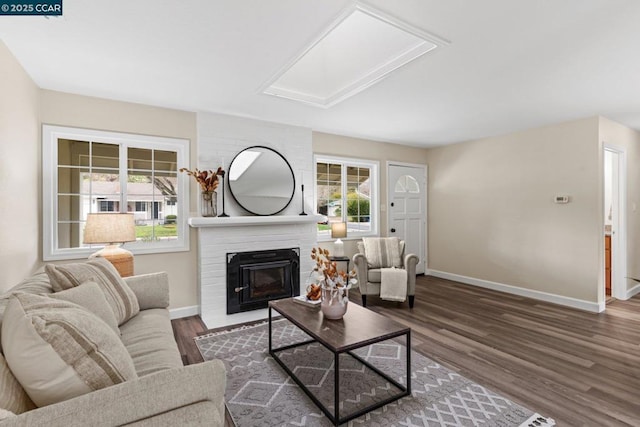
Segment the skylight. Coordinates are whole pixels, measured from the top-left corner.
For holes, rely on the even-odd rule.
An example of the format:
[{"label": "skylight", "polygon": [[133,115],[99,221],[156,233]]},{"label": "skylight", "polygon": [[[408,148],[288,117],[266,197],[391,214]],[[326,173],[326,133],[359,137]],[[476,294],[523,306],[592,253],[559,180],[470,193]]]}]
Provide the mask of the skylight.
[{"label": "skylight", "polygon": [[354,95],[372,85],[393,71],[426,53],[448,42],[362,4],[354,5],[342,15],[313,43],[301,54],[276,75],[262,92],[268,94],[291,99],[326,108],[330,107]]}]

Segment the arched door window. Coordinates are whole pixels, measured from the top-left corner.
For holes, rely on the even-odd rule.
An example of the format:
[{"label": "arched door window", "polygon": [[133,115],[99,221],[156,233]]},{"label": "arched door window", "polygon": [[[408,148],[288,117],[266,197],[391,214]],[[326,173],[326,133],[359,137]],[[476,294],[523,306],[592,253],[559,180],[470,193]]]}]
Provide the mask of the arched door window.
[{"label": "arched door window", "polygon": [[417,180],[413,177],[409,175],[403,175],[396,181],[395,186],[395,193],[420,193],[420,189]]}]

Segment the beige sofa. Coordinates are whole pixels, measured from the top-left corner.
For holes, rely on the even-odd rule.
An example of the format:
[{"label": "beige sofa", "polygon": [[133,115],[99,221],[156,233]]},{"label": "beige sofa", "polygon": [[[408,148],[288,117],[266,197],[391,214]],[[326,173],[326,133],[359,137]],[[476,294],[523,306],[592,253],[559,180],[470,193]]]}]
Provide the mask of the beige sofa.
[{"label": "beige sofa", "polygon": [[[38,408],[31,402],[26,406],[33,408],[16,416],[10,416],[0,423],[3,426],[115,426],[119,425],[152,426],[194,425],[219,426],[224,425],[225,368],[219,360],[184,367],[174,338],[169,315],[169,288],[167,276],[164,272],[130,277],[125,280],[138,299],[140,310],[138,314],[119,327],[121,340],[133,361],[138,378],[127,381],[57,403]],[[47,274],[43,272],[34,275],[0,296],[0,323],[8,302],[10,294],[17,291],[38,294],[49,294],[53,292]],[[16,396],[7,395],[7,380],[3,383],[0,377],[0,407],[15,405],[15,399],[19,393],[13,392]],[[0,364],[8,369],[5,358],[0,354]]]}]

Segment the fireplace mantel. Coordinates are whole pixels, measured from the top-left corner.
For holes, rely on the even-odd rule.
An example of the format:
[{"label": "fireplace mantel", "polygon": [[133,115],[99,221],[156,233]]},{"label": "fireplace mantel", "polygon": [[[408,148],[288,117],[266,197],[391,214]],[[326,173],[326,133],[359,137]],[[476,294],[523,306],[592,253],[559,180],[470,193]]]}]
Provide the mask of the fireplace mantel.
[{"label": "fireplace mantel", "polygon": [[273,216],[245,216],[223,217],[192,217],[188,219],[188,224],[192,227],[196,228],[209,227],[222,227],[272,225],[294,224],[317,223],[322,217],[318,215],[275,215]]}]

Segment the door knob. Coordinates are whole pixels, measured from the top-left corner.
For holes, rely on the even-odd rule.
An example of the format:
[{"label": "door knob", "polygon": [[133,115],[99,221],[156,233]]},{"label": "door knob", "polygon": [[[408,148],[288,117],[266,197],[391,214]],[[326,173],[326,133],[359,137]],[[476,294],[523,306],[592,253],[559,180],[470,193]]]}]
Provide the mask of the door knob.
[{"label": "door knob", "polygon": [[396,229],[395,228],[391,228],[390,232],[391,231],[393,233],[397,232],[396,231]]},{"label": "door knob", "polygon": [[390,206],[391,204],[391,207],[394,207],[394,202],[391,202]]}]

